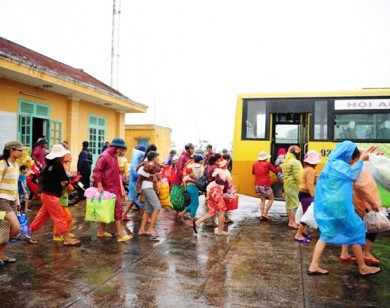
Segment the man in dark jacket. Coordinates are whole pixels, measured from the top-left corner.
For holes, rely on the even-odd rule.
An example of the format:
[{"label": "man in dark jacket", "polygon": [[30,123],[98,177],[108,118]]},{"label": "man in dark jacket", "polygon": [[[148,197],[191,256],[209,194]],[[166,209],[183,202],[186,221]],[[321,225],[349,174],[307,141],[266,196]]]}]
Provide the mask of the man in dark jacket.
[{"label": "man in dark jacket", "polygon": [[82,179],[82,183],[84,184],[84,188],[86,189],[90,187],[91,165],[92,167],[93,159],[92,153],[91,151],[88,147],[90,142],[86,141],[85,140],[82,144],[83,148],[79,155],[77,166],[77,170],[80,175],[81,173]]}]

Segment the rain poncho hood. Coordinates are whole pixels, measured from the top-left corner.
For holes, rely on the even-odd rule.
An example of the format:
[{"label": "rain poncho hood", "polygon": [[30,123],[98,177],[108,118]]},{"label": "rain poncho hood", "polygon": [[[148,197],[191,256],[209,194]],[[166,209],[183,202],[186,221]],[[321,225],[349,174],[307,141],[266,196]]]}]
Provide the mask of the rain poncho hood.
[{"label": "rain poncho hood", "polygon": [[327,243],[340,245],[345,244],[358,244],[365,245],[365,228],[363,222],[356,213],[352,201],[352,183],[359,178],[363,165],[362,161],[358,161],[353,167],[349,165],[353,153],[357,145],[349,141],[344,141],[336,146],[329,156],[328,161],[320,174],[316,185],[314,201],[314,215],[321,231],[320,240]]},{"label": "rain poncho hood", "polygon": [[284,175],[284,186],[287,187],[292,187],[297,190],[299,190],[302,177],[303,173],[303,168],[301,162],[296,158],[295,154],[291,153],[287,153],[286,157],[282,166],[282,171]]}]

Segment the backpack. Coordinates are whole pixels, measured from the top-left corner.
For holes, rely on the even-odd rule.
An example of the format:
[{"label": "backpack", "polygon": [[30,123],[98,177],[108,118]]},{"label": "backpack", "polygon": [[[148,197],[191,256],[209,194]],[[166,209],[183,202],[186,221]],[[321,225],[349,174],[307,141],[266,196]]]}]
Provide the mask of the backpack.
[{"label": "backpack", "polygon": [[199,191],[204,192],[206,192],[207,187],[208,183],[207,176],[208,175],[204,174],[196,180],[195,184]]}]

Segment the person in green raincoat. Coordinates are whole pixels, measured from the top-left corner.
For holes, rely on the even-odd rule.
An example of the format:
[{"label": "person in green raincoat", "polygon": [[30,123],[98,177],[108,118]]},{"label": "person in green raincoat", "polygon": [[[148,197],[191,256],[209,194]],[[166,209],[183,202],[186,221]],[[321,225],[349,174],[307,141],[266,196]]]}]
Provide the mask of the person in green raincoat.
[{"label": "person in green raincoat", "polygon": [[303,172],[303,168],[301,163],[298,159],[300,151],[299,146],[293,145],[289,147],[286,157],[282,166],[282,170],[284,177],[284,184],[283,186],[285,194],[286,204],[286,210],[288,217],[288,228],[298,229],[298,226],[295,222],[295,212],[299,206],[300,202],[298,196]]}]

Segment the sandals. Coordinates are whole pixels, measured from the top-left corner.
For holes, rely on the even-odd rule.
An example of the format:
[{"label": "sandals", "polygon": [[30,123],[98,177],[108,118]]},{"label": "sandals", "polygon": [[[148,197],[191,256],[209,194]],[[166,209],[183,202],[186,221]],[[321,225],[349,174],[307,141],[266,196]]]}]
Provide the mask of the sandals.
[{"label": "sandals", "polygon": [[225,219],[224,223],[229,224],[230,223],[234,223],[232,222],[234,221],[229,218],[225,218]]},{"label": "sandals", "polygon": [[29,244],[37,244],[38,242],[38,241],[32,238],[29,238],[28,241]]},{"label": "sandals", "polygon": [[99,237],[112,237],[112,234],[108,232],[104,232],[102,233],[98,233],[96,234],[98,238]]},{"label": "sandals", "polygon": [[64,241],[63,245],[67,247],[79,246],[81,245],[81,241],[76,239],[72,239],[66,242]]},{"label": "sandals", "polygon": [[343,258],[344,257],[340,257],[340,262],[355,262],[356,260],[356,258],[352,256],[350,256]]},{"label": "sandals", "polygon": [[364,259],[365,263],[369,263],[374,265],[378,265],[382,262],[381,261],[377,259],[372,257],[373,258],[369,257],[364,257]]},{"label": "sandals", "polygon": [[133,238],[133,236],[129,234],[126,235],[125,235],[122,237],[117,239],[118,242],[123,242],[129,240]]},{"label": "sandals", "polygon": [[0,260],[4,263],[2,264],[7,263],[13,263],[17,262],[17,259],[16,259],[12,257],[8,257],[4,258],[0,257]]},{"label": "sandals", "polygon": [[220,231],[222,232],[217,232],[217,235],[220,236],[228,236],[229,234],[229,233],[225,231]]},{"label": "sandals", "polygon": [[159,236],[156,232],[150,233],[152,232],[145,232],[146,235],[153,237],[159,237]]}]

